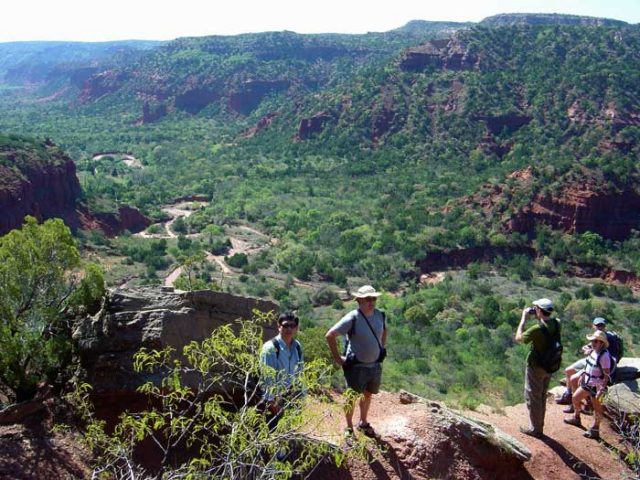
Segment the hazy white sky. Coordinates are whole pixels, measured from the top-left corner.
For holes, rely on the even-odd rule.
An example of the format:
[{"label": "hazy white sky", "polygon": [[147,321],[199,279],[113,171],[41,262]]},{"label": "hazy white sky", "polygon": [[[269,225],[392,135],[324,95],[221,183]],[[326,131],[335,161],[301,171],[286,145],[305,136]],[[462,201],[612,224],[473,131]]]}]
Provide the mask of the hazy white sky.
[{"label": "hazy white sky", "polygon": [[289,30],[301,33],[363,33],[369,31],[384,31],[399,27],[414,19],[429,20],[478,21],[488,16],[500,13],[527,12],[563,13],[613,18],[631,23],[640,23],[640,0],[362,0],[4,0],[1,11],[0,42],[27,40],[66,40],[95,41],[131,39],[172,39],[183,36],[224,35],[252,32]]}]

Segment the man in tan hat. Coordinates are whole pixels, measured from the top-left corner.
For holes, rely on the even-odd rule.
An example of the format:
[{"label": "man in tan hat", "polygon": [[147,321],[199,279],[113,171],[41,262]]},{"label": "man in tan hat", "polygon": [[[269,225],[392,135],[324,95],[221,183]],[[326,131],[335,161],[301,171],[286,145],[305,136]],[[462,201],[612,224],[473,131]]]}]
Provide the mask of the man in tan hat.
[{"label": "man in tan hat", "polygon": [[[547,372],[541,365],[539,359],[551,346],[552,339],[559,335],[560,327],[558,320],[551,317],[553,309],[553,302],[545,297],[533,302],[533,307],[528,307],[523,310],[519,324],[516,331],[515,340],[520,343],[531,343],[531,348],[527,358],[527,365],[525,373],[525,399],[529,412],[530,426],[519,428],[522,433],[538,438],[543,437],[544,420],[546,409],[546,395],[552,373]],[[523,326],[530,315],[535,315],[537,323],[525,331]]]},{"label": "man in tan hat", "polygon": [[580,385],[574,393],[572,398],[574,415],[564,419],[564,422],[571,425],[582,427],[581,420],[581,407],[582,401],[590,397],[593,405],[594,415],[594,419],[592,427],[583,434],[586,438],[599,439],[599,427],[603,413],[603,407],[601,401],[602,397],[606,391],[609,380],[611,364],[611,357],[607,349],[609,345],[606,333],[600,330],[596,330],[592,335],[586,335],[591,344],[592,350],[587,359],[586,369],[582,371],[579,383]]},{"label": "man in tan hat", "polygon": [[[368,421],[368,413],[371,403],[372,395],[378,393],[381,384],[382,362],[386,354],[385,346],[387,337],[387,331],[384,313],[375,308],[377,298],[382,295],[369,285],[364,285],[353,295],[358,304],[358,308],[350,312],[343,317],[327,332],[326,337],[334,361],[343,368],[346,381],[348,387],[361,395],[359,402],[360,420],[357,426],[358,430],[369,436],[375,436],[375,432]],[[348,437],[353,436],[353,404],[345,411],[347,427],[344,434]],[[338,349],[337,336],[346,336],[348,342],[343,356]]]}]

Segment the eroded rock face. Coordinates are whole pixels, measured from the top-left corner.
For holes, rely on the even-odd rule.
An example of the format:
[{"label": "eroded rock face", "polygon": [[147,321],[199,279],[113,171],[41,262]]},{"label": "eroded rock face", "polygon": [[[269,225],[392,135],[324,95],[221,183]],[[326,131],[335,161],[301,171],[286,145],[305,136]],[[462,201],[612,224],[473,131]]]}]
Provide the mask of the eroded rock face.
[{"label": "eroded rock face", "polygon": [[80,101],[85,102],[93,101],[98,99],[105,95],[113,93],[120,89],[128,78],[124,72],[118,71],[108,70],[96,74],[87,79],[79,96]]},{"label": "eroded rock face", "polygon": [[307,140],[316,134],[321,133],[326,123],[333,119],[332,115],[326,112],[321,112],[311,117],[303,119],[300,122],[298,130],[297,139],[302,140]]},{"label": "eroded rock face", "polygon": [[477,67],[479,60],[478,56],[468,51],[466,44],[456,38],[443,40],[433,40],[421,46],[407,50],[403,58],[400,63],[400,69],[411,72],[419,72],[431,69],[459,71],[464,70],[471,70]]},{"label": "eroded rock face", "polygon": [[594,184],[586,183],[582,185],[576,183],[567,186],[555,195],[547,193],[537,195],[533,202],[525,207],[508,221],[507,226],[509,230],[528,233],[533,231],[536,224],[543,224],[572,233],[595,232],[606,238],[617,240],[623,240],[628,237],[632,229],[638,228],[640,205],[640,196],[635,190],[628,188],[621,191],[605,190]]},{"label": "eroded rock face", "polygon": [[74,215],[77,202],[82,189],[77,178],[75,165],[71,159],[67,159],[64,163],[55,165],[45,164],[38,167],[27,168],[19,175],[11,169],[0,165],[0,176],[5,180],[13,179],[12,185],[5,188],[0,188],[0,236],[21,226],[26,215],[31,215],[41,220],[56,217],[64,218],[69,223]]},{"label": "eroded rock face", "polygon": [[[150,380],[159,380],[152,375],[134,373],[132,364],[133,354],[141,348],[160,349],[170,345],[178,351],[192,341],[201,341],[209,336],[215,328],[229,323],[239,318],[251,318],[253,309],[264,311],[276,310],[277,306],[271,302],[235,296],[227,293],[208,291],[184,292],[159,287],[119,290],[110,294],[102,310],[94,316],[86,319],[76,327],[73,337],[77,345],[82,364],[87,374],[86,380],[92,385],[94,394],[112,396],[133,395],[137,387]],[[275,329],[266,333],[269,338],[274,335]]]},{"label": "eroded rock face", "polygon": [[93,214],[85,208],[79,208],[77,212],[77,225],[72,226],[88,230],[101,230],[106,236],[111,237],[115,236],[127,231],[131,233],[137,233],[145,229],[151,224],[151,220],[136,209],[125,205],[120,207],[116,213],[105,213]]},{"label": "eroded rock face", "polygon": [[252,112],[259,104],[266,95],[273,93],[284,91],[290,86],[290,82],[286,80],[275,80],[271,81],[263,80],[251,80],[245,82],[237,87],[234,91],[229,93],[228,102],[228,107],[235,112],[246,115]]},{"label": "eroded rock face", "polygon": [[244,132],[242,136],[245,138],[251,138],[263,130],[269,127],[274,121],[278,114],[275,112],[270,112],[259,120],[255,126],[250,128]]},{"label": "eroded rock face", "polygon": [[186,91],[180,94],[175,96],[175,107],[193,114],[196,114],[211,103],[214,102],[220,98],[220,94],[212,89],[203,87],[201,88],[194,88]]}]

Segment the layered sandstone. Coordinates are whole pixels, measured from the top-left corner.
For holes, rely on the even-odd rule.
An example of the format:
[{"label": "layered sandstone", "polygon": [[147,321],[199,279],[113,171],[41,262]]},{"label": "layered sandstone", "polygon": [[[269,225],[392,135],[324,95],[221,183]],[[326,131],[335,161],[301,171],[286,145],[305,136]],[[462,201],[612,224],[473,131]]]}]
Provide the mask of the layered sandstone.
[{"label": "layered sandstone", "polygon": [[29,160],[24,160],[18,151],[0,151],[0,156],[7,160],[0,163],[0,177],[2,181],[0,185],[0,235],[21,226],[26,215],[31,215],[41,220],[54,217],[59,217],[69,220],[73,217],[81,189],[77,176],[74,162],[63,154],[51,143],[38,144],[41,152],[31,151],[26,155],[35,155]]}]

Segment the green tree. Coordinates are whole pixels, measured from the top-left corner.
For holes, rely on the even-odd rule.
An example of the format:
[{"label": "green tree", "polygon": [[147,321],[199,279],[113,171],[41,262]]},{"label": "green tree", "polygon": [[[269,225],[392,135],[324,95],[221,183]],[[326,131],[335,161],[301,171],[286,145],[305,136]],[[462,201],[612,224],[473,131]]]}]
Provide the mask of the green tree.
[{"label": "green tree", "polygon": [[71,344],[71,320],[73,315],[97,309],[105,288],[101,270],[95,265],[83,266],[73,238],[69,230],[60,219],[48,220],[40,226],[34,217],[27,217],[23,228],[12,231],[0,239],[0,353],[0,386],[7,390],[12,399],[19,402],[32,398],[35,393],[37,383],[44,380],[53,380],[70,360]]},{"label": "green tree", "polygon": [[[141,350],[134,357],[134,370],[163,376],[161,384],[147,383],[138,390],[149,397],[149,410],[123,413],[112,434],[105,433],[105,422],[94,419],[88,396],[88,386],[81,386],[76,395],[77,403],[88,422],[85,438],[100,460],[93,474],[119,478],[136,478],[145,474],[134,456],[135,447],[142,442],[155,449],[161,464],[158,478],[287,479],[309,471],[322,460],[331,457],[339,464],[345,459],[345,451],[319,437],[317,431],[340,406],[323,400],[314,394],[326,387],[330,370],[326,362],[318,359],[306,362],[303,372],[297,377],[284,397],[282,415],[276,425],[271,425],[261,408],[256,379],[273,373],[273,369],[260,364],[259,357],[262,346],[262,323],[273,321],[273,314],[261,315],[254,321],[242,320],[219,327],[201,343],[193,342],[185,347],[180,358],[171,347],[160,351]],[[178,460],[176,454],[186,446],[197,455],[193,458]],[[364,452],[364,444],[356,444],[353,453]]]}]

